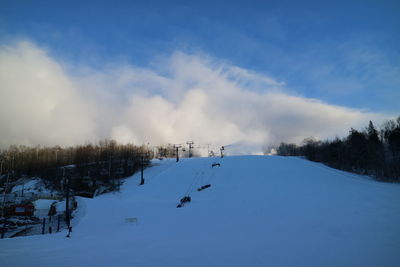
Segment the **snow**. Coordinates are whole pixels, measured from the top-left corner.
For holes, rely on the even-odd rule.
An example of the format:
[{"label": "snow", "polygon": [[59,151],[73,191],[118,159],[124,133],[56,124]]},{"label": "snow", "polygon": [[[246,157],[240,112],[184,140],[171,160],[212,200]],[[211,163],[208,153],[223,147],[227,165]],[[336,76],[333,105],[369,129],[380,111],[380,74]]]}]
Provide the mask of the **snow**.
[{"label": "snow", "polygon": [[66,201],[64,200],[62,201],[57,201],[56,205],[56,209],[57,213],[63,213],[66,209]]},{"label": "snow", "polygon": [[34,194],[49,195],[53,192],[52,191],[46,188],[46,187],[43,181],[39,178],[34,177],[27,180],[23,180],[21,184],[17,185],[16,185],[12,188],[11,193],[16,193],[20,195]]},{"label": "snow", "polygon": [[34,192],[35,194],[38,188],[38,187],[42,187],[42,181],[38,178],[33,178],[31,179],[22,183],[24,184],[17,185],[12,188],[11,193],[19,193],[22,191],[24,191],[24,193],[29,193]]},{"label": "snow", "polygon": [[[155,166],[145,170],[145,186],[139,186],[140,173],[125,181],[120,192],[102,195],[93,199],[78,198],[78,210],[74,218],[71,238],[66,238],[66,232],[49,235],[42,235],[0,240],[0,261],[2,266],[117,266],[400,266],[400,186],[396,184],[380,183],[364,177],[334,170],[327,167],[298,158],[271,156],[238,156],[222,158],[202,158],[182,159],[177,163],[173,160],[154,161]],[[188,190],[193,201],[182,208],[175,207]],[[195,191],[199,186],[210,183],[211,187],[200,192]],[[221,162],[221,167],[210,167],[213,162]]]},{"label": "snow", "polygon": [[33,203],[35,207],[35,209],[45,209],[49,210],[51,205],[52,205],[52,203],[56,202],[55,200],[43,199],[39,199],[33,202]]}]

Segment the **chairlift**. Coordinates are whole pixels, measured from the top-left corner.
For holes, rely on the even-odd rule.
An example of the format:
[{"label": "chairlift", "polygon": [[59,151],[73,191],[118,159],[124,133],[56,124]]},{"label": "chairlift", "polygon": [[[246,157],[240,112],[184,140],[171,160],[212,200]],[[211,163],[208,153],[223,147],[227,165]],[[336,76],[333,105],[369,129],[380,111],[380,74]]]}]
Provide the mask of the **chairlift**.
[{"label": "chairlift", "polygon": [[204,185],[197,189],[198,193],[199,192],[212,186],[210,185],[212,184],[208,184]]}]

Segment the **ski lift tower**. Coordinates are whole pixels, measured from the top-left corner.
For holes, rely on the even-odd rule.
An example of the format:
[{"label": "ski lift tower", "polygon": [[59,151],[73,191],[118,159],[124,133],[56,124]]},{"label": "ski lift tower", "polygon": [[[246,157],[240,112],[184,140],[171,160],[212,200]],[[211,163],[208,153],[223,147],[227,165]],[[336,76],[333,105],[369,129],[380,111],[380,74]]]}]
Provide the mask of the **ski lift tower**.
[{"label": "ski lift tower", "polygon": [[192,151],[194,142],[192,141],[187,141],[186,145],[187,143],[189,147],[189,158],[193,157],[192,156],[191,149]]},{"label": "ski lift tower", "polygon": [[142,151],[141,160],[141,181],[139,185],[144,185],[144,181],[145,183],[144,178],[144,156],[145,156],[143,152]]},{"label": "ski lift tower", "polygon": [[181,144],[174,144],[174,148],[176,151],[176,162],[180,161],[179,160],[179,148],[183,147],[182,146]]}]

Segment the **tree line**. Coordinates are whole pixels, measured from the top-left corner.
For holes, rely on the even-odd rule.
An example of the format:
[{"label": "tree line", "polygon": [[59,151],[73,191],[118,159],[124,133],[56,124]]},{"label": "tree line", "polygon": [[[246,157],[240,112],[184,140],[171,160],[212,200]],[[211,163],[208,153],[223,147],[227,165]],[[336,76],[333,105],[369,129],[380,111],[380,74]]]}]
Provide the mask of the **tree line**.
[{"label": "tree line", "polygon": [[109,187],[111,191],[118,183],[119,179],[130,176],[143,166],[147,166],[155,154],[146,146],[136,146],[132,144],[120,144],[113,140],[103,140],[95,144],[91,143],[68,147],[52,146],[54,147],[43,147],[39,146],[33,147],[12,145],[7,149],[0,151],[0,184],[4,184],[7,178],[11,183],[23,177],[39,177],[43,179],[55,190],[61,190],[65,179],[68,178],[70,188],[77,192],[82,192],[93,191],[101,186]]},{"label": "tree line", "polygon": [[281,143],[277,150],[277,155],[288,156],[303,156],[309,160],[323,163],[334,168],[366,175],[370,175],[379,180],[394,182],[400,182],[400,116],[395,120],[389,120],[384,123],[380,129],[376,129],[371,120],[368,126],[362,130],[351,129],[347,137],[343,138],[337,138],[333,140],[318,141],[313,138],[306,138],[301,145]]}]

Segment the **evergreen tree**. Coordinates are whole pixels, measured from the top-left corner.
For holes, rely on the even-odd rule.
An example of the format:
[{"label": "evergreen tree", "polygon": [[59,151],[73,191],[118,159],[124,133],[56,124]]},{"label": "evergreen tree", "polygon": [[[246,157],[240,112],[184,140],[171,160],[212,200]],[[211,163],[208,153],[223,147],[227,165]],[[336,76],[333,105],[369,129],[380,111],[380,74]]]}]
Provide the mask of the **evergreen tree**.
[{"label": "evergreen tree", "polygon": [[368,159],[367,138],[363,132],[360,132],[352,128],[350,131],[349,135],[347,138],[347,147],[349,159],[353,166],[352,167],[354,168],[366,170]]},{"label": "evergreen tree", "polygon": [[383,175],[384,167],[384,152],[383,145],[380,139],[379,138],[378,132],[375,128],[371,120],[367,129],[368,145],[368,164],[367,168],[373,170],[375,173],[375,175],[379,176]]}]

